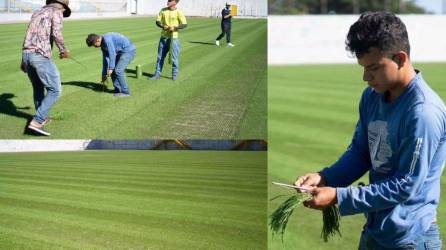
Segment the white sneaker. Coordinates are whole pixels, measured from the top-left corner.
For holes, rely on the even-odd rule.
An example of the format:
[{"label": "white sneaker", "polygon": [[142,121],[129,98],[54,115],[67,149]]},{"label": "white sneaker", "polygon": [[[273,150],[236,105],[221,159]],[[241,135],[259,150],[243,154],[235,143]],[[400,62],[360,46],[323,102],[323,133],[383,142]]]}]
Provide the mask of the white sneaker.
[{"label": "white sneaker", "polygon": [[220,41],[218,40],[216,40],[215,43],[217,46],[220,46]]},{"label": "white sneaker", "polygon": [[33,131],[38,133],[38,134],[46,136],[50,136],[51,134],[45,130],[43,125],[37,121],[33,119],[28,126],[28,129],[33,130]]},{"label": "white sneaker", "polygon": [[227,46],[230,47],[234,47],[235,45],[231,43],[228,43]]}]

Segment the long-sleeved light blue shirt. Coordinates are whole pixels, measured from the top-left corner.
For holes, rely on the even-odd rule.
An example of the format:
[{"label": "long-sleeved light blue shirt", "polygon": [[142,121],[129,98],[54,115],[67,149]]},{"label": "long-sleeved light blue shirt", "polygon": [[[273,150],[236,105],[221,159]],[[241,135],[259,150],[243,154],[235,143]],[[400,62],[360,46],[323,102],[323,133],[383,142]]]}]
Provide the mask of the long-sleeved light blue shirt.
[{"label": "long-sleeved light blue shirt", "polygon": [[[435,219],[440,196],[440,179],[443,169],[446,153],[446,109],[442,100],[426,83],[419,72],[417,74],[404,91],[397,99],[390,103],[385,101],[384,94],[379,94],[369,87],[363,93],[360,104],[359,111],[360,117],[350,146],[335,164],[321,171],[321,175],[325,178],[328,186],[337,187],[337,199],[341,215],[350,215],[360,213],[365,213],[367,218],[365,232],[372,237],[384,247],[395,247],[415,242],[430,226]],[[367,172],[369,171],[369,185],[361,187],[348,186]]]},{"label": "long-sleeved light blue shirt", "polygon": [[116,65],[116,59],[118,55],[125,53],[135,53],[136,48],[128,38],[121,34],[111,32],[113,33],[108,33],[102,36],[103,41],[101,48],[103,56],[103,70],[102,75],[106,75],[107,70],[113,70]]}]

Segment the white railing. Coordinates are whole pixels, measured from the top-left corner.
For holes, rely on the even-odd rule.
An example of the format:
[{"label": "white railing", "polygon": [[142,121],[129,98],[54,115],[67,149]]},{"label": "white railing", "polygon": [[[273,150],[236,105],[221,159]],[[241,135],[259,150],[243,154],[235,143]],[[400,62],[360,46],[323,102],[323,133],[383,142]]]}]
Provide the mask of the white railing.
[{"label": "white railing", "polygon": [[[347,63],[356,63],[356,59],[347,53],[345,49],[345,38],[350,26],[358,19],[357,15],[303,15],[299,16],[268,16],[268,61],[269,65],[291,64]],[[411,47],[411,59],[415,62],[446,62],[446,32],[443,31],[446,26],[446,15],[400,15],[408,30]]]},{"label": "white railing", "polygon": [[[70,7],[73,12],[83,13],[100,12],[127,12],[127,0],[93,0],[95,1],[71,0],[70,3]],[[46,2],[42,0],[0,0],[0,12],[7,13],[30,13],[41,8]]]}]

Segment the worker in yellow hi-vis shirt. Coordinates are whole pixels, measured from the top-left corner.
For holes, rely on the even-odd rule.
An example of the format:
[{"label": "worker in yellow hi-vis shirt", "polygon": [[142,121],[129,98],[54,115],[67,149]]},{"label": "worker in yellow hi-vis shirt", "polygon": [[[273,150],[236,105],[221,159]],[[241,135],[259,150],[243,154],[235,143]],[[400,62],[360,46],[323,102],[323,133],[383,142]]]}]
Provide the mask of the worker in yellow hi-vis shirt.
[{"label": "worker in yellow hi-vis shirt", "polygon": [[152,80],[156,80],[160,78],[164,62],[168,52],[170,51],[170,59],[172,63],[172,80],[176,81],[178,77],[179,65],[179,58],[180,44],[178,38],[178,30],[183,29],[187,27],[187,22],[185,17],[182,11],[178,10],[176,5],[178,4],[179,0],[168,0],[167,4],[167,8],[161,9],[156,21],[156,25],[162,29],[161,33],[161,37],[159,43],[157,60],[156,71],[154,75],[148,79]]}]

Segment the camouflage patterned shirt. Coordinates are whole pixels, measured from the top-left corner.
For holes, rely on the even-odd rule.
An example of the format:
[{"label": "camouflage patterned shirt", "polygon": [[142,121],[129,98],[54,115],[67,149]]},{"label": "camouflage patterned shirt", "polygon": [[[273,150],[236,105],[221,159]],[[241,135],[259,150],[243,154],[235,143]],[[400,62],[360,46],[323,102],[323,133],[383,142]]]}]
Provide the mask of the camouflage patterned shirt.
[{"label": "camouflage patterned shirt", "polygon": [[59,9],[55,7],[49,6],[45,6],[39,11],[33,14],[27,30],[22,50],[25,52],[35,52],[40,54],[47,58],[51,58],[53,41],[55,41],[57,46],[61,52],[65,52],[64,40],[62,35],[63,21],[63,9]]}]

